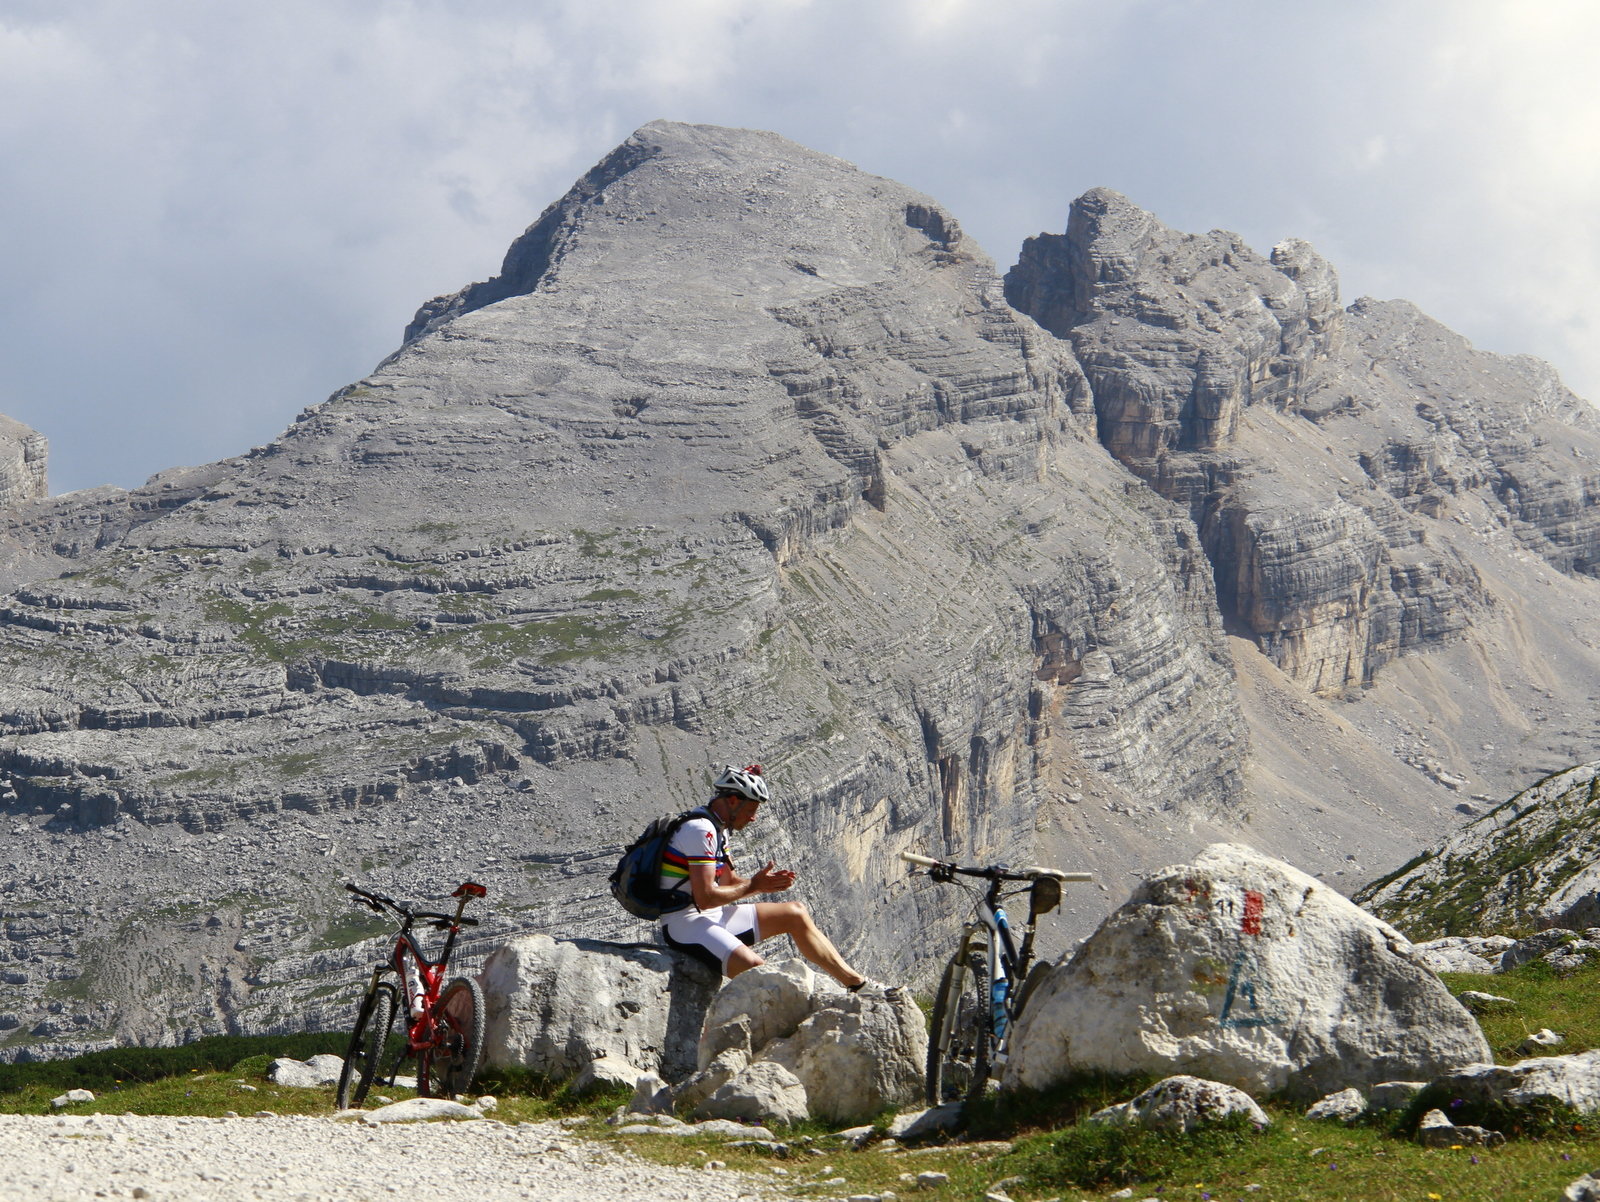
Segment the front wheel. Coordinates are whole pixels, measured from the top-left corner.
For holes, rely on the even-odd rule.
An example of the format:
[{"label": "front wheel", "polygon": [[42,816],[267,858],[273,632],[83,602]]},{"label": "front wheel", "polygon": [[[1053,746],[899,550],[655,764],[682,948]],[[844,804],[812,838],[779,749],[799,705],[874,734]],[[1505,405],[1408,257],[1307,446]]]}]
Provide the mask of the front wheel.
[{"label": "front wheel", "polygon": [[978,1097],[983,1092],[989,1076],[992,1037],[991,1001],[988,989],[985,940],[975,933],[969,933],[945,968],[933,1006],[926,1076],[926,1097],[931,1106]]},{"label": "front wheel", "polygon": [[395,1010],[396,992],[393,985],[385,982],[373,986],[362,1000],[337,1084],[337,1107],[342,1110],[360,1106],[364,1101],[384,1053]]},{"label": "front wheel", "polygon": [[435,1043],[420,1053],[418,1089],[421,1096],[450,1097],[468,1092],[480,1064],[485,1033],[485,1005],[481,989],[475,980],[459,977],[449,981],[434,1008],[435,1026]]}]

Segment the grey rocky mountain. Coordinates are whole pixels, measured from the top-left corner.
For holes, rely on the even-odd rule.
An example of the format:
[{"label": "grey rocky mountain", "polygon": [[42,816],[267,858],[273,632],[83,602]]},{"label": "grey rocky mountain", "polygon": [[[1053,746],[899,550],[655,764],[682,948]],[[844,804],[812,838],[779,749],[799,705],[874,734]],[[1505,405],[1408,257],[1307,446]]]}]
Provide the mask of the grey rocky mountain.
[{"label": "grey rocky mountain", "polygon": [[4,774],[0,1056],[340,1023],[375,928],[350,916],[341,881],[436,898],[466,874],[488,881],[491,918],[467,960],[514,930],[629,939],[649,934],[601,894],[617,849],[651,816],[702,801],[711,762],[765,758],[779,793],[744,850],[802,866],[802,895],[851,957],[882,976],[926,973],[962,900],[955,890],[914,888],[899,850],[1094,868],[1108,884],[1070,897],[1048,939],[1084,934],[1122,895],[1120,874],[1235,837],[1350,885],[1439,835],[1472,793],[1497,799],[1593,734],[1571,720],[1597,668],[1586,460],[1600,451],[1593,419],[1542,364],[1481,354],[1401,302],[1338,308],[1332,270],[1300,243],[1260,259],[1228,235],[1179,236],[1110,192],[1082,199],[1064,237],[1032,240],[1007,282],[935,200],[770,134],[655,122],[617,148],[515,242],[496,278],[423,305],[394,356],[246,456],[159,475],[142,488],[14,501],[0,530],[0,769]]}]

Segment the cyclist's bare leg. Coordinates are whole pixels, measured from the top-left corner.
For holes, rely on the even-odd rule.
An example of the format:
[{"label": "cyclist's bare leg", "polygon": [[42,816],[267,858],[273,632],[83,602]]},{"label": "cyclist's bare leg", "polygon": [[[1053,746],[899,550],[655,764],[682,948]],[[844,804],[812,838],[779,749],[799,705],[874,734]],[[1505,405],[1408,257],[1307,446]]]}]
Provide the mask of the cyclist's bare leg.
[{"label": "cyclist's bare leg", "polygon": [[765,963],[765,959],[748,946],[741,945],[731,951],[724,966],[724,975],[730,979],[751,968],[759,966]]},{"label": "cyclist's bare leg", "polygon": [[[866,979],[849,966],[826,935],[817,927],[805,906],[798,902],[756,903],[758,927],[762,939],[781,934],[789,934],[802,956],[847,988],[855,988]],[[735,975],[734,960],[740,952],[750,950],[742,947],[729,957],[728,976]],[[755,965],[745,963],[738,971]],[[760,956],[755,956],[755,962],[761,962]]]}]

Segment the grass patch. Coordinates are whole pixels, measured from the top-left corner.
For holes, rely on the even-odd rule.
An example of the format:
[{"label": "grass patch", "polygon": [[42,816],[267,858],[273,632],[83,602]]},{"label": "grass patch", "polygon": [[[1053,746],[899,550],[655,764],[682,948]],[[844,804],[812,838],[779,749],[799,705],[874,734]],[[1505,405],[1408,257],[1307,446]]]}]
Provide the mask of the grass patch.
[{"label": "grass patch", "polygon": [[249,1057],[260,1057],[262,1071],[273,1058],[290,1055],[301,1060],[320,1053],[343,1053],[346,1037],[332,1032],[277,1036],[215,1036],[172,1048],[129,1047],[90,1053],[69,1059],[25,1064],[0,1064],[0,1111],[15,1112],[9,1105],[11,1095],[34,1086],[49,1091],[52,1096],[70,1088],[85,1088],[97,1093],[185,1078],[192,1073],[213,1073],[232,1068]]},{"label": "grass patch", "polygon": [[1591,964],[1564,975],[1538,959],[1504,973],[1489,975],[1442,973],[1441,978],[1454,995],[1470,990],[1511,998],[1517,1005],[1490,1007],[1476,1017],[1499,1063],[1516,1062],[1524,1057],[1517,1047],[1533,1032],[1546,1027],[1564,1036],[1564,1042],[1552,1051],[1561,1055],[1600,1048],[1600,965]]}]

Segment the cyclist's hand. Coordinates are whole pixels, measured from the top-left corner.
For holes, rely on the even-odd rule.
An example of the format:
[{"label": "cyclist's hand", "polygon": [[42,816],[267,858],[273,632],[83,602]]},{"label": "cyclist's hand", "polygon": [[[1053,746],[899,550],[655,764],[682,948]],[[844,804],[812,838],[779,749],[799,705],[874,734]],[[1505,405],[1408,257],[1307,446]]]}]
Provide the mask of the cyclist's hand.
[{"label": "cyclist's hand", "polygon": [[780,870],[775,867],[775,862],[770,860],[753,876],[754,892],[777,892],[789,889],[794,883],[796,875],[792,870]]}]

